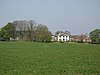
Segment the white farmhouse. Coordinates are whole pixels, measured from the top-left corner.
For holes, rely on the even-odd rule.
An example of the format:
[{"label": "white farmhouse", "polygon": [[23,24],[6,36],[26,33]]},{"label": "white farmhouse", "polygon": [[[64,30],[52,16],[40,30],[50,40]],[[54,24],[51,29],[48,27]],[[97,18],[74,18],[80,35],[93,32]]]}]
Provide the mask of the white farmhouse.
[{"label": "white farmhouse", "polygon": [[58,36],[58,41],[65,41],[63,42],[69,41],[69,35],[61,33],[59,33]]},{"label": "white farmhouse", "polygon": [[69,36],[69,32],[64,32],[60,31],[58,32],[54,35],[52,37],[52,41],[59,41],[57,42],[61,41],[66,42],[70,40]]}]

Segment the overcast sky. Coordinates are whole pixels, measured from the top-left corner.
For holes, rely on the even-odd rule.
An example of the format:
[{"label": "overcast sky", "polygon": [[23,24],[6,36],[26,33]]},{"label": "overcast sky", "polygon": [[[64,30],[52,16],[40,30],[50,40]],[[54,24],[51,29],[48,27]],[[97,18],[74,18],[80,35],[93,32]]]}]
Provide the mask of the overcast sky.
[{"label": "overcast sky", "polygon": [[100,28],[100,0],[0,0],[0,28],[2,27],[9,22],[12,22],[16,20],[29,20],[33,19],[38,23],[45,24],[49,29],[52,33],[53,33],[59,30],[62,31],[69,31],[72,33],[70,34],[75,34],[88,33],[92,30],[96,28]]}]

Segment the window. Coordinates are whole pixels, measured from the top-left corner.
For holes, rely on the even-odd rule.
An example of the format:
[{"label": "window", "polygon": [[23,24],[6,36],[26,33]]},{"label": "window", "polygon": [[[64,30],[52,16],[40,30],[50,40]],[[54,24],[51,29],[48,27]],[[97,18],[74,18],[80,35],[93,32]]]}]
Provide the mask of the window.
[{"label": "window", "polygon": [[58,40],[61,41],[61,39]]}]

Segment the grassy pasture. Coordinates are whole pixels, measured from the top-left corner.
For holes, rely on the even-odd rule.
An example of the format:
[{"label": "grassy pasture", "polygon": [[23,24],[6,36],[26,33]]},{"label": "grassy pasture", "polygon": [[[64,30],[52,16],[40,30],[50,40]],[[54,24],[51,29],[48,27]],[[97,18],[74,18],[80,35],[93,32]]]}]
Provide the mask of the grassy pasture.
[{"label": "grassy pasture", "polygon": [[24,42],[0,42],[0,75],[100,75],[100,45],[83,44],[65,43],[42,43]]}]

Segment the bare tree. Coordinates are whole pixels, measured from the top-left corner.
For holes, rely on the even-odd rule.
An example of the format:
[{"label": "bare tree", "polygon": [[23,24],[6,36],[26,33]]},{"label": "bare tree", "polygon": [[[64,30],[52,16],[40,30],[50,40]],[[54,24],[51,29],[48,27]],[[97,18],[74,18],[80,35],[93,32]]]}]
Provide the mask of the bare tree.
[{"label": "bare tree", "polygon": [[27,34],[25,34],[26,28],[26,24],[27,26],[26,21],[26,20],[22,21],[14,21],[13,23],[16,27],[17,37],[18,37],[23,40],[25,35]]},{"label": "bare tree", "polygon": [[28,39],[32,41],[33,41],[33,40],[35,36],[35,31],[36,25],[37,23],[33,20],[29,20],[28,23],[27,28],[28,26]]}]

